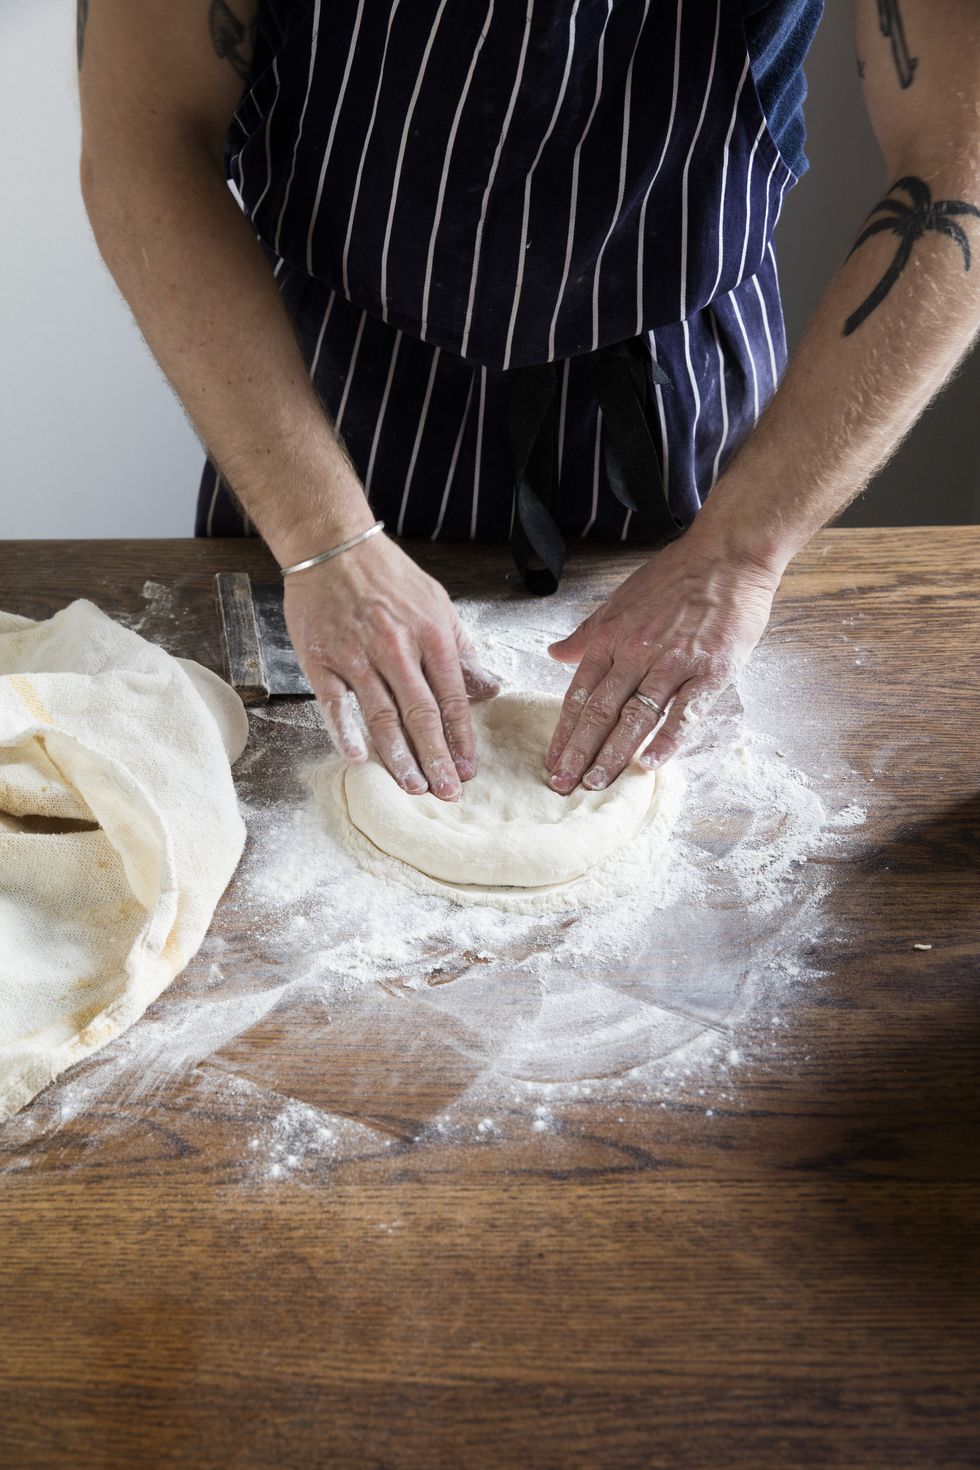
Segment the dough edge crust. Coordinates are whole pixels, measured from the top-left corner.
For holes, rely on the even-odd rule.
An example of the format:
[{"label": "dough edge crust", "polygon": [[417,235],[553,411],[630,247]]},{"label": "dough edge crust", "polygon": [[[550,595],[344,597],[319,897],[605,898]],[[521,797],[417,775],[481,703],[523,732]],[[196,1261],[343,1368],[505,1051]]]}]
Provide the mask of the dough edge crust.
[{"label": "dough edge crust", "polygon": [[[656,809],[661,787],[659,773],[632,764],[606,791],[588,792],[581,788],[568,799],[543,790],[550,803],[568,802],[567,815],[560,820],[511,819],[491,824],[463,820],[455,803],[450,808],[433,796],[410,796],[399,788],[375,755],[366,765],[347,767],[343,780],[343,801],[350,824],[379,851],[457,892],[478,889],[555,890],[575,881],[632,840]],[[491,736],[501,728],[516,729],[525,763],[535,761],[543,730],[550,732],[561,706],[560,697],[508,692],[485,704],[472,706],[479,748],[489,756],[487,774],[503,792],[506,763],[501,771]],[[491,788],[483,787],[482,800]]]}]

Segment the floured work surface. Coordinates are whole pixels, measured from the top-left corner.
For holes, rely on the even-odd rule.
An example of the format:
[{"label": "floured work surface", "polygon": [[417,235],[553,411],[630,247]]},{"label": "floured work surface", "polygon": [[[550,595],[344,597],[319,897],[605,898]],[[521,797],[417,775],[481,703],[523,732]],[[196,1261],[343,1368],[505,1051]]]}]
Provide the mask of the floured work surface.
[{"label": "floured work surface", "polygon": [[[271,708],[253,716],[252,743],[236,772],[251,834],[245,861],[198,961],[129,1036],[48,1092],[1,1136],[0,1226],[24,1225],[7,1265],[3,1351],[36,1336],[37,1282],[100,1307],[72,1314],[60,1347],[27,1363],[36,1386],[119,1372],[96,1330],[109,1296],[124,1336],[151,1315],[158,1335],[139,1333],[131,1373],[159,1375],[157,1436],[198,1463],[300,1464],[327,1433],[339,1463],[432,1464],[793,1465],[796,1445],[819,1447],[825,1464],[966,1464],[976,1422],[977,1295],[966,1243],[977,1222],[975,647],[963,603],[980,567],[980,538],[971,532],[838,533],[823,538],[787,579],[765,647],[683,767],[686,792],[643,902],[533,915],[462,909],[361,872],[321,818],[307,778],[325,743],[308,707]],[[206,659],[209,576],[259,550],[215,546],[122,563],[103,547],[100,575],[143,635]],[[547,638],[574,625],[590,585],[573,563],[566,593],[547,601],[469,601],[462,613],[507,683],[559,688],[567,674],[542,654]],[[44,1424],[14,1411],[0,1432],[44,1464]],[[176,1415],[169,1363],[190,1361],[194,1404]],[[140,1448],[146,1424],[114,1420],[120,1465]],[[461,557],[455,573],[468,590],[496,587],[503,555],[475,580]],[[302,1363],[300,1384],[279,1372],[285,1342]],[[944,670],[935,705],[922,699],[924,670]],[[609,583],[632,563],[597,559],[593,566]],[[910,1407],[925,1396],[936,1406],[925,1423]]]}]

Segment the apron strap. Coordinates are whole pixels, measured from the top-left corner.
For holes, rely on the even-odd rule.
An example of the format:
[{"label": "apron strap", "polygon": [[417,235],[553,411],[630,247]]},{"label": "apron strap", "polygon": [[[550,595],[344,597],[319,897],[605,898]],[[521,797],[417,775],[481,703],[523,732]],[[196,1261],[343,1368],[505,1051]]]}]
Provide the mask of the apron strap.
[{"label": "apron strap", "polygon": [[603,459],[610,487],[620,504],[641,517],[646,533],[654,539],[674,539],[683,527],[671,512],[664,490],[661,465],[649,427],[653,411],[647,374],[661,386],[671,387],[669,376],[653,361],[647,337],[640,336],[590,352],[588,360],[605,428]]},{"label": "apron strap", "polygon": [[[565,557],[565,542],[555,518],[558,495],[557,472],[558,426],[557,364],[543,363],[515,371],[508,416],[515,481],[511,550],[525,586],[535,595],[548,595],[557,590]],[[603,458],[610,489],[623,506],[640,516],[647,536],[659,540],[674,539],[683,528],[669,508],[663,485],[661,467],[649,426],[653,410],[647,374],[659,385],[671,387],[670,378],[652,358],[647,337],[637,337],[587,354],[605,429]]]},{"label": "apron strap", "polygon": [[558,375],[554,362],[519,369],[516,373],[509,403],[509,430],[514,464],[515,498],[510,547],[526,588],[536,595],[548,595],[557,590],[565,556],[565,543],[553,514],[557,497],[557,458],[558,436],[557,394]]}]

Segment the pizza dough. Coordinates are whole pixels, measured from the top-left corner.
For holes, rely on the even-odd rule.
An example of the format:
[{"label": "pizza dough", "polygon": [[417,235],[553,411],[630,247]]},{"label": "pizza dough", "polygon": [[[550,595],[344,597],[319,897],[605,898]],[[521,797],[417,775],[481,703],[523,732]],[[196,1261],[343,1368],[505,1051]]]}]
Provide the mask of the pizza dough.
[{"label": "pizza dough", "polygon": [[580,787],[566,798],[549,789],[544,761],[562,703],[557,697],[507,693],[472,707],[478,756],[478,774],[464,785],[459,802],[445,802],[430,794],[410,795],[399,787],[375,754],[366,764],[347,766],[343,788],[350,822],[379,849],[430,877],[457,885],[530,889],[565,883],[580,877],[631,840],[653,810],[658,792],[658,774],[633,764],[606,790],[590,791]]}]

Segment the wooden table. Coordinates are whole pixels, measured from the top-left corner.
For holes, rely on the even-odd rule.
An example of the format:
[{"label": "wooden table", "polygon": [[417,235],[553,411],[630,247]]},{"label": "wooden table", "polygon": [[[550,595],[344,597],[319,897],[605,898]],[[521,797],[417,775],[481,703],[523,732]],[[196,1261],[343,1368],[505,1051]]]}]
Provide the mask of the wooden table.
[{"label": "wooden table", "polygon": [[[520,1126],[497,1140],[432,1135],[426,1076],[399,1068],[388,1037],[361,1039],[357,1056],[331,1042],[299,1056],[269,1030],[254,1039],[267,1068],[329,1098],[353,1117],[384,1118],[394,1142],[262,1187],[244,1177],[223,1114],[199,1106],[191,1082],[160,1098],[111,1101],[27,1140],[13,1124],[0,1131],[0,1464],[12,1470],[183,1465],[198,1467],[663,1467],[852,1467],[857,1470],[980,1466],[980,879],[979,867],[980,530],[833,531],[820,537],[786,575],[765,647],[787,655],[787,723],[806,754],[805,696],[840,710],[839,756],[873,780],[868,819],[832,898],[845,942],[822,959],[823,977],[788,1003],[777,1047],[744,1058],[731,1103],[674,1095],[667,1107],[577,1101],[547,1138]],[[121,616],[140,613],[147,578],[173,591],[166,646],[218,667],[210,582],[216,569],[268,569],[261,547],[243,544],[35,542],[0,547],[0,607],[42,618],[78,594]],[[423,547],[419,554],[453,591],[518,597],[503,551]],[[611,586],[634,562],[616,552],[576,557],[567,575],[585,595]],[[49,1120],[58,1085],[30,1109]]]}]

